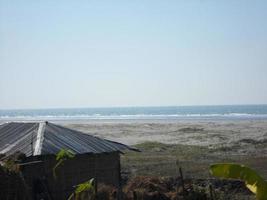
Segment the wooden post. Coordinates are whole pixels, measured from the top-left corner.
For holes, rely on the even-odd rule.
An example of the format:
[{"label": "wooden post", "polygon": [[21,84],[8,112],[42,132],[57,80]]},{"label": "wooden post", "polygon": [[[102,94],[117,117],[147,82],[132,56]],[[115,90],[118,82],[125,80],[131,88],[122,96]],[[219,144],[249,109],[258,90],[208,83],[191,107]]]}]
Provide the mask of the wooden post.
[{"label": "wooden post", "polygon": [[[179,168],[179,162],[178,157],[175,162],[176,167],[175,170],[176,174],[178,174],[178,172],[177,172]],[[176,191],[178,195],[179,189],[179,184],[177,184]]]},{"label": "wooden post", "polygon": [[179,171],[181,179],[182,188],[183,190],[183,194],[185,194],[185,190],[184,181],[182,170],[181,166],[180,168],[179,166]]},{"label": "wooden post", "polygon": [[133,200],[137,200],[137,195],[135,190],[133,190]]},{"label": "wooden post", "polygon": [[214,200],[213,195],[213,189],[211,184],[209,185],[210,199],[213,200]]}]

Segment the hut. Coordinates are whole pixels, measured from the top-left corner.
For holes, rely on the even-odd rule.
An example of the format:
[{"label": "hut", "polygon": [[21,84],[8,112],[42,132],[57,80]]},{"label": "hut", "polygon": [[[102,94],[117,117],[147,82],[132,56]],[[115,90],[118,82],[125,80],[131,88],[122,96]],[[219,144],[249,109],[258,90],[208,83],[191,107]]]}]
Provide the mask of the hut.
[{"label": "hut", "polygon": [[[21,173],[27,185],[30,196],[37,200],[39,195],[41,200],[42,196],[50,195],[49,199],[67,199],[70,194],[74,191],[74,186],[90,179],[94,178],[99,182],[112,185],[116,187],[120,185],[120,153],[125,150],[138,150],[126,145],[97,137],[48,122],[35,122],[29,123],[11,122],[0,125],[0,154],[4,154],[6,158],[19,152],[24,154],[24,159],[19,164]],[[56,178],[53,173],[53,169],[57,163],[55,155],[63,149],[69,150],[75,154],[74,158],[66,160],[57,172]]]}]

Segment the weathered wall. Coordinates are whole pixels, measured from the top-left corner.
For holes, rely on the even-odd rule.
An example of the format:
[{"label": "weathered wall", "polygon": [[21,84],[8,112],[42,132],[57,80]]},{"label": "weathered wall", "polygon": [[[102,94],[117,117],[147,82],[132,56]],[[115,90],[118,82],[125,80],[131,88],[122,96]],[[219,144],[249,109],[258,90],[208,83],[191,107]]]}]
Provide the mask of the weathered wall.
[{"label": "weathered wall", "polygon": [[7,200],[29,200],[29,197],[27,196],[27,192],[24,184],[23,181],[20,176],[19,173],[13,172],[15,171],[10,171],[6,169],[0,165],[0,199]]},{"label": "weathered wall", "polygon": [[[38,178],[43,178],[44,182],[46,182],[49,190],[53,197],[53,199],[66,199],[74,190],[74,186],[83,182],[87,181],[92,178],[96,178],[97,182],[101,182],[107,184],[117,186],[119,182],[119,168],[120,156],[118,152],[112,152],[114,153],[96,154],[84,154],[75,156],[73,159],[65,161],[64,164],[57,168],[57,178],[55,179],[53,175],[53,167],[56,165],[55,156],[48,156],[36,157],[28,158],[27,162],[31,162],[35,160],[41,160],[44,162],[23,166],[22,169],[26,182],[30,185],[32,190],[34,190],[33,181]],[[35,189],[39,190],[38,189],[35,184]]]}]

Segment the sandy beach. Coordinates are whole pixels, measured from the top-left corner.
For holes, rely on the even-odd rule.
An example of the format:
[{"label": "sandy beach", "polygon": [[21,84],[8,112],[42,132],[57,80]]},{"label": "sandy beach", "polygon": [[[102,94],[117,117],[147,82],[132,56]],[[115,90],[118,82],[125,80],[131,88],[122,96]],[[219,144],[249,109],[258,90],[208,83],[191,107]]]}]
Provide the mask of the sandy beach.
[{"label": "sandy beach", "polygon": [[173,144],[194,145],[203,146],[211,148],[232,147],[239,144],[240,146],[239,153],[252,153],[255,151],[261,151],[266,153],[265,148],[261,149],[253,149],[255,144],[267,143],[267,120],[253,120],[213,121],[170,121],[166,120],[152,121],[135,121],[107,121],[106,122],[96,121],[92,122],[88,121],[71,123],[73,122],[65,122],[64,125],[70,128],[78,130],[103,138],[118,141],[130,145],[134,145],[149,141],[152,142],[158,142],[168,144]]},{"label": "sandy beach", "polygon": [[[176,163],[179,159],[179,164],[186,169],[186,174],[191,177],[198,178],[205,178],[209,177],[209,165],[216,162],[235,162],[245,164],[259,171],[263,176],[267,178],[267,119],[247,120],[213,120],[55,120],[50,122],[55,123],[99,137],[115,141],[134,146],[140,149],[141,153],[131,152],[126,152],[122,157],[122,170],[129,176],[145,175],[168,176],[173,176],[177,175],[177,167]],[[0,123],[7,122],[2,120]]]},{"label": "sandy beach", "polygon": [[136,175],[152,175],[173,176],[177,172],[175,163],[177,159],[186,170],[189,175],[195,177],[209,177],[208,168],[211,163],[220,162],[236,162],[248,165],[259,171],[265,177],[267,177],[267,120],[228,120],[198,121],[194,120],[172,121],[164,120],[160,121],[137,121],[132,120],[128,121],[94,121],[72,122],[61,122],[66,126],[78,130],[103,138],[118,141],[130,145],[134,145],[141,149],[142,153],[126,153],[122,158],[123,167],[128,173]]},{"label": "sandy beach", "polygon": [[[156,142],[165,144],[197,146],[206,148],[212,150],[221,150],[222,152],[227,150],[227,153],[233,155],[252,155],[263,156],[267,155],[267,119],[217,120],[219,119],[209,120],[144,120],[138,119],[140,120],[55,120],[50,122],[52,122],[102,138],[117,141],[129,145],[136,145],[148,142]],[[0,123],[4,123],[8,121],[0,119]]]}]

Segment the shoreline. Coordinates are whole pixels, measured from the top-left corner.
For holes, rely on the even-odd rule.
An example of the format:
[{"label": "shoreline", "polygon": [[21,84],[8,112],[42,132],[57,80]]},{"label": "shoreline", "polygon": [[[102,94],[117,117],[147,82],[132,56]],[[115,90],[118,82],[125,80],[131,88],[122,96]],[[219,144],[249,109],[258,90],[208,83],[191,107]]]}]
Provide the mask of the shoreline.
[{"label": "shoreline", "polygon": [[236,122],[241,121],[239,122],[245,121],[243,122],[250,121],[266,121],[267,123],[267,116],[263,115],[265,116],[251,117],[191,117],[169,118],[116,118],[94,118],[61,118],[55,117],[51,118],[39,117],[41,118],[35,117],[28,117],[24,118],[14,117],[0,117],[0,124],[8,122],[40,122],[47,121],[55,123],[68,124],[86,124],[99,123],[97,124],[106,123],[117,123],[115,124],[124,123],[167,123],[188,122],[222,122],[226,121],[227,122],[232,121]]}]

